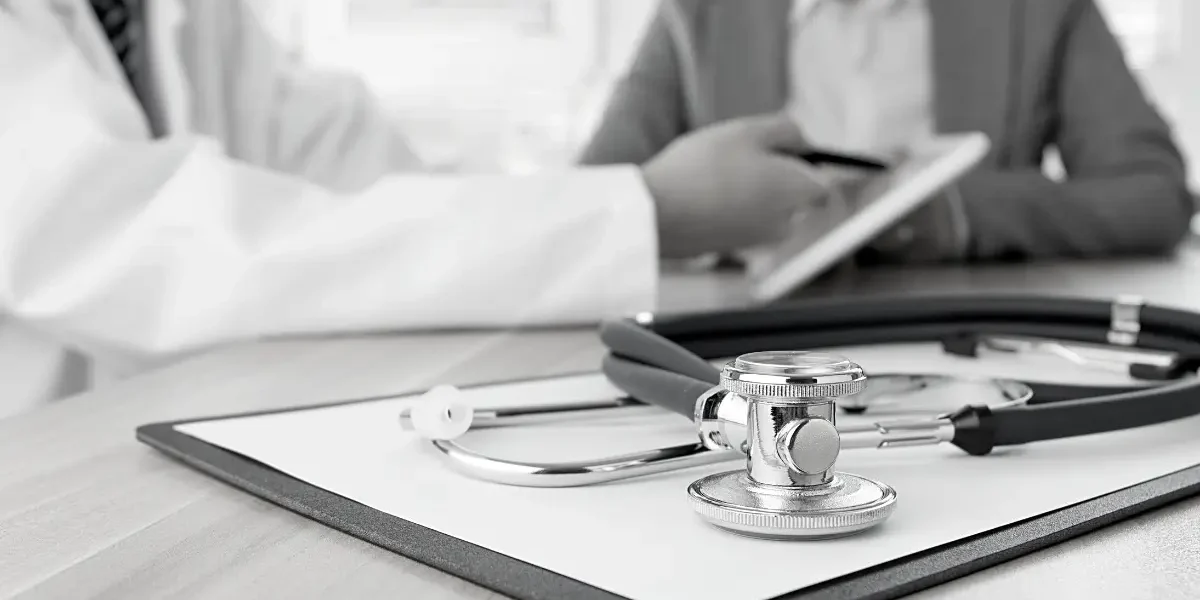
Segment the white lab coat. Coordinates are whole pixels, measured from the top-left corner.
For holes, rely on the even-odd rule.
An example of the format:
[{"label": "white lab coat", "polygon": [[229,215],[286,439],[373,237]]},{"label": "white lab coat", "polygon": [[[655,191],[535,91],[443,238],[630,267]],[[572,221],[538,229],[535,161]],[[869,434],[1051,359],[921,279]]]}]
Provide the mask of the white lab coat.
[{"label": "white lab coat", "polygon": [[658,265],[652,203],[636,169],[624,167],[553,172],[524,177],[421,175],[412,156],[363,88],[349,79],[305,71],[275,51],[239,0],[149,1],[157,109],[170,134],[154,141],[85,0],[0,0],[0,374],[0,415],[15,413],[74,390],[64,384],[72,358],[82,356],[98,378],[133,373],[191,352],[258,337],[370,331],[585,323],[654,308]]}]

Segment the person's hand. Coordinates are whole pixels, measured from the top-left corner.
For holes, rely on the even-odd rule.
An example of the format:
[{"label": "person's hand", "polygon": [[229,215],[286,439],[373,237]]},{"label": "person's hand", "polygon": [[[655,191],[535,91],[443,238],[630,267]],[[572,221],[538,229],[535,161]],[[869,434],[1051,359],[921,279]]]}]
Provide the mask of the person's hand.
[{"label": "person's hand", "polygon": [[661,255],[666,258],[685,258],[712,252],[725,252],[778,241],[787,233],[793,216],[801,209],[822,201],[827,193],[811,165],[784,152],[798,154],[806,149],[806,143],[798,127],[785,114],[757,116],[731,120],[697,130],[677,139],[643,166],[643,176],[656,204]]},{"label": "person's hand", "polygon": [[966,228],[965,217],[962,213],[960,187],[956,184],[948,187],[868,244],[859,254],[860,262],[867,264],[911,264],[963,261],[966,251]]},{"label": "person's hand", "polygon": [[[969,230],[964,211],[960,180],[939,192],[870,242],[859,252],[857,258],[860,264],[917,264],[961,261],[966,258]],[[908,159],[907,151],[901,151],[890,159],[896,165]]]}]

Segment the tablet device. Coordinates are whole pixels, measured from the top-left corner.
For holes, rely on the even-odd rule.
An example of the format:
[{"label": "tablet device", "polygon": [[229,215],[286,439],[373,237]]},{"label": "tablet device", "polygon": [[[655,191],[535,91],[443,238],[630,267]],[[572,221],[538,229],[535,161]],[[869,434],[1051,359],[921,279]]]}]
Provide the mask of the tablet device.
[{"label": "tablet device", "polygon": [[[987,135],[976,132],[942,135],[911,147],[901,161],[886,170],[863,169],[864,184],[852,186],[858,191],[843,194],[839,201],[826,203],[805,211],[796,219],[793,230],[784,242],[770,247],[758,248],[743,254],[752,301],[767,302],[778,300],[799,289],[840,262],[850,257],[861,248],[899,222],[979,163],[990,149]],[[838,169],[854,168],[843,165]]]}]

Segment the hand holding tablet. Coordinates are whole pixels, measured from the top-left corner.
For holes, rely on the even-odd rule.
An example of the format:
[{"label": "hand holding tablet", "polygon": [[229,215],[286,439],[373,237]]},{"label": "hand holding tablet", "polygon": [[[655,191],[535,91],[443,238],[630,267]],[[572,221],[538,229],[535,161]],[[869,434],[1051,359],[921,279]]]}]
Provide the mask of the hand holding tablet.
[{"label": "hand holding tablet", "polygon": [[816,165],[825,173],[833,171],[834,201],[818,209],[803,211],[794,222],[792,232],[784,242],[744,253],[753,300],[765,303],[783,298],[858,250],[917,210],[981,161],[991,146],[987,135],[971,132],[940,136],[913,147],[902,157],[895,161],[843,155],[823,150],[808,150],[790,155]]}]

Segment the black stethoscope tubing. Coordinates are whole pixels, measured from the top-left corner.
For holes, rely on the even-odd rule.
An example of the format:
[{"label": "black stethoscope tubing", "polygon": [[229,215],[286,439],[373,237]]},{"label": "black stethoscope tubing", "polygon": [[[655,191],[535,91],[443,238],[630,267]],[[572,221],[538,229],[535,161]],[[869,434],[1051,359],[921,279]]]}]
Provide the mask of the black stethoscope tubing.
[{"label": "black stethoscope tubing", "polygon": [[[603,324],[600,336],[610,351],[602,365],[608,380],[634,398],[691,418],[696,399],[719,383],[719,372],[707,361],[756,351],[809,349],[936,341],[955,354],[971,354],[980,335],[1022,336],[1107,345],[1112,323],[1112,302],[1051,296],[986,295],[950,295],[827,299],[798,302],[778,307],[659,317],[646,324],[624,319]],[[1105,387],[1030,383],[1035,398],[1027,404],[997,407],[967,405],[950,416],[956,428],[954,443],[971,454],[986,454],[997,447],[1114,431],[1155,424],[1200,414],[1200,379],[1189,377],[1200,363],[1200,314],[1144,304],[1139,310],[1139,330],[1134,348],[1171,352],[1179,357],[1171,367],[1132,364],[1129,375],[1158,385]]]},{"label": "black stethoscope tubing", "polygon": [[[1078,323],[1098,328],[1089,337],[1103,336],[1111,321],[1112,303],[1100,300],[1037,295],[951,294],[827,298],[798,301],[771,307],[731,310],[657,317],[649,327],[658,334],[674,340],[797,329],[843,328],[853,326],[904,325],[923,322],[989,321],[1061,324]],[[1174,333],[1200,346],[1200,314],[1150,305],[1142,305],[1139,316],[1143,331]]]}]

